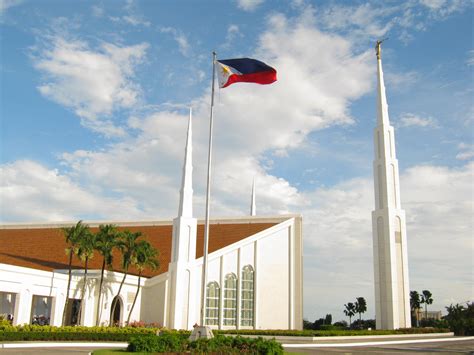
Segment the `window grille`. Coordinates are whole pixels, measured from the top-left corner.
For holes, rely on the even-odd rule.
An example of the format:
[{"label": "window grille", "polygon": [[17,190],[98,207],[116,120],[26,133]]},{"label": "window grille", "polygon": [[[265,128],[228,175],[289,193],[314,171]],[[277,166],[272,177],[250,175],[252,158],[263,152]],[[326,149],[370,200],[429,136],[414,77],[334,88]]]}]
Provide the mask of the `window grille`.
[{"label": "window grille", "polygon": [[241,326],[254,326],[254,271],[251,265],[246,265],[242,270],[241,298]]}]

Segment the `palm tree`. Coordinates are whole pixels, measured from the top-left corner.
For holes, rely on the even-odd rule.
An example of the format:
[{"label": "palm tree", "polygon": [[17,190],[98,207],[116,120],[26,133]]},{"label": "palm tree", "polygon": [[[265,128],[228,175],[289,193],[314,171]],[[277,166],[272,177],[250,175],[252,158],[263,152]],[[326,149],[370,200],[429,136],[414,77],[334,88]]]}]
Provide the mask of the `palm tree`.
[{"label": "palm tree", "polygon": [[140,290],[141,274],[145,268],[150,268],[154,271],[159,265],[159,261],[156,259],[158,255],[158,252],[148,241],[142,240],[136,244],[136,260],[134,265],[138,271],[138,280],[137,289],[127,320],[127,324],[129,324],[132,313]]},{"label": "palm tree", "polygon": [[96,235],[88,230],[88,232],[83,236],[79,242],[79,245],[77,254],[79,258],[84,264],[84,277],[81,294],[81,305],[79,318],[79,324],[81,324],[83,314],[84,306],[85,308],[84,301],[85,293],[87,281],[88,265],[88,261],[93,258],[94,254],[96,239]]},{"label": "palm tree", "polygon": [[413,313],[415,314],[416,324],[417,328],[419,326],[418,313],[418,311],[421,305],[421,302],[419,293],[416,291],[410,291],[410,306]]},{"label": "palm tree", "polygon": [[69,258],[68,269],[68,280],[66,296],[62,319],[62,325],[65,326],[67,308],[68,306],[70,289],[71,281],[72,263],[73,255],[77,254],[79,242],[84,236],[84,235],[88,233],[89,229],[88,225],[83,224],[81,219],[76,225],[69,227],[63,228],[62,230],[65,236],[66,242],[68,246],[65,250],[66,254]]},{"label": "palm tree", "polygon": [[[118,249],[121,251],[122,257],[122,269],[124,273],[123,277],[116,296],[113,300],[118,300],[121,291],[127,275],[129,267],[133,264],[135,264],[137,259],[136,254],[137,240],[142,236],[142,232],[137,232],[133,233],[128,230],[124,230],[120,235],[117,244]],[[109,325],[113,323],[113,316],[118,301],[113,301],[110,317],[110,321]]]},{"label": "palm tree", "polygon": [[354,303],[350,302],[349,303],[344,305],[345,306],[345,310],[344,311],[345,315],[349,317],[350,321],[349,322],[349,328],[351,325],[351,320],[352,316],[354,316],[356,312],[356,308]]},{"label": "palm tree", "polygon": [[431,305],[433,302],[432,293],[428,290],[424,290],[422,291],[421,300],[421,304],[425,304],[425,317],[426,321],[428,319],[427,314],[427,305]]},{"label": "palm tree", "polygon": [[367,306],[366,301],[363,297],[360,297],[356,298],[355,308],[355,312],[359,314],[359,322],[361,326],[361,314],[366,312],[367,310]]},{"label": "palm tree", "polygon": [[99,292],[97,305],[96,320],[96,326],[100,325],[99,324],[101,303],[102,287],[103,281],[105,268],[111,266],[113,258],[112,254],[115,247],[116,247],[117,237],[119,233],[115,225],[108,224],[106,225],[100,225],[99,230],[96,235],[96,245],[95,249],[102,255],[103,261],[101,271],[101,275],[99,287]]}]

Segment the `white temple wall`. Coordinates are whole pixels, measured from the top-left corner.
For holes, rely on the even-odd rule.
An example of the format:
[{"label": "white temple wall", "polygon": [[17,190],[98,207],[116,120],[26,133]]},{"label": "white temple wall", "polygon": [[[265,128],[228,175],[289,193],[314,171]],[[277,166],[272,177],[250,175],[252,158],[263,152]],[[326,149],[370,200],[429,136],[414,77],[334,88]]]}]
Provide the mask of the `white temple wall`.
[{"label": "white temple wall", "polygon": [[[51,272],[4,264],[0,264],[0,273],[2,277],[0,281],[0,292],[15,294],[14,324],[30,324],[33,316],[33,303],[35,296],[51,298],[45,301],[48,305],[50,325],[61,326],[62,318],[67,290],[68,275],[66,270]],[[101,315],[99,324],[108,325],[110,317],[111,303],[118,290],[123,274],[111,272],[106,272],[104,277],[103,292],[100,311]],[[88,272],[88,279],[84,301],[84,312],[81,324],[89,326],[95,325],[95,318],[97,303],[97,290],[100,273],[97,269]],[[121,324],[126,320],[135,294],[138,277],[129,274],[119,296],[122,301]],[[69,299],[80,299],[83,285],[83,271],[73,270],[69,295]],[[132,314],[131,320],[139,320],[141,299],[140,294]],[[41,311],[43,307],[37,306],[37,312]]]},{"label": "white temple wall", "polygon": [[258,329],[290,329],[290,294],[289,285],[290,279],[289,270],[290,266],[288,229],[284,229],[270,236],[259,241],[258,248],[259,252],[257,269],[258,297],[257,311],[259,320]]},{"label": "white temple wall", "polygon": [[141,312],[140,319],[147,323],[158,323],[163,326],[167,326],[166,321],[167,313],[166,311],[167,307],[168,273],[165,273],[147,280],[143,289],[141,300]]},{"label": "white temple wall", "polygon": [[[248,238],[217,251],[208,255],[208,283],[216,281],[219,285],[221,294],[221,315],[218,326],[210,326],[215,329],[243,329],[247,328],[264,329],[302,329],[302,255],[301,218],[292,218],[288,220]],[[246,326],[241,324],[241,289],[242,269],[249,264],[254,270],[254,326]],[[230,273],[234,273],[237,277],[238,283],[237,310],[237,326],[224,326],[222,320],[222,298],[225,276]],[[198,291],[198,297],[190,300],[190,307],[200,310],[200,300],[202,269],[202,258],[196,260],[194,286]],[[198,311],[190,324],[199,323],[200,315]]]}]

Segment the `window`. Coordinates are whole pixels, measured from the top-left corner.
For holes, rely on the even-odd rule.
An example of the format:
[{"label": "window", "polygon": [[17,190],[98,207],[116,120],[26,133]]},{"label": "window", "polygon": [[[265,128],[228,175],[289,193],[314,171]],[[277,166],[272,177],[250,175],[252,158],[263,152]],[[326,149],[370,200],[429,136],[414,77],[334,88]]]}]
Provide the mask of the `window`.
[{"label": "window", "polygon": [[237,311],[237,277],[232,273],[226,275],[224,283],[223,318],[223,325],[234,326],[236,325]]},{"label": "window", "polygon": [[220,294],[220,290],[219,286],[217,282],[211,282],[207,284],[206,301],[206,319],[205,321],[206,325],[219,325],[219,308]]},{"label": "window", "polygon": [[251,265],[246,265],[242,270],[242,275],[241,312],[241,326],[254,326],[254,271]]},{"label": "window", "polygon": [[32,314],[31,322],[32,324],[41,325],[50,325],[50,321],[52,305],[52,297],[41,296],[33,295],[32,306],[32,311],[31,316]]},{"label": "window", "polygon": [[13,323],[14,317],[15,304],[16,298],[16,294],[14,293],[0,292],[0,315],[5,315],[7,320]]}]

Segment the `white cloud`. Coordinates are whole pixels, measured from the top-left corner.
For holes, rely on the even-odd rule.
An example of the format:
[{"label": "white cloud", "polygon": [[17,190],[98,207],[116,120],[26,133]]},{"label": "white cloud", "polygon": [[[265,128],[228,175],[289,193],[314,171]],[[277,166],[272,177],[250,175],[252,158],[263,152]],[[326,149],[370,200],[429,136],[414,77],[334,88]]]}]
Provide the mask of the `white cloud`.
[{"label": "white cloud", "polygon": [[167,33],[171,34],[176,42],[177,42],[180,53],[184,56],[189,56],[190,54],[191,47],[187,38],[182,32],[172,27],[165,27],[161,28],[161,33]]},{"label": "white cloud", "polygon": [[386,16],[394,13],[397,8],[379,6],[369,3],[355,6],[335,5],[322,9],[318,12],[317,21],[325,28],[332,30],[341,30],[350,32],[350,35],[355,37],[382,38],[392,27],[394,22],[385,20]]},{"label": "white cloud", "polygon": [[258,6],[264,2],[264,0],[237,0],[237,6],[241,9],[245,11],[249,11],[250,12],[255,10]]},{"label": "white cloud", "polygon": [[99,18],[103,16],[105,11],[103,7],[97,5],[93,5],[91,9],[94,17],[99,17]]},{"label": "white cloud", "polygon": [[2,202],[0,212],[4,221],[36,221],[40,222],[49,221],[56,221],[75,220],[82,217],[87,218],[94,216],[101,218],[115,219],[126,214],[137,217],[138,215],[137,203],[128,197],[120,198],[108,198],[95,191],[91,191],[91,185],[86,189],[81,187],[70,177],[60,173],[56,170],[51,170],[35,162],[27,160],[21,160],[13,163],[0,166],[1,185],[0,190],[0,198]]},{"label": "white cloud", "polygon": [[4,15],[7,10],[12,7],[20,5],[23,1],[24,0],[0,0],[0,15]]},{"label": "white cloud", "polygon": [[[472,258],[473,202],[474,187],[471,180],[474,175],[474,164],[470,163],[460,168],[451,168],[435,166],[415,166],[404,172],[401,177],[402,208],[406,210],[410,281],[410,290],[430,289],[433,293],[435,302],[430,309],[445,311],[444,306],[472,298],[471,286],[473,262]],[[368,300],[369,308],[366,318],[372,318],[374,314],[371,212],[374,208],[372,179],[359,179],[355,178],[329,188],[321,188],[304,196],[311,201],[311,207],[302,209],[304,225],[305,275],[305,314],[315,318],[331,312],[336,319],[343,319],[342,308],[343,304],[361,295]]]},{"label": "white cloud", "polygon": [[473,66],[474,64],[474,50],[470,50],[468,53],[468,59],[466,60],[466,64],[469,66]]},{"label": "white cloud", "polygon": [[388,71],[390,72],[384,73],[384,75],[386,82],[386,86],[393,90],[406,90],[410,86],[417,82],[419,78],[419,74],[415,71],[411,71],[399,73],[395,73],[392,71]]},{"label": "white cloud", "polygon": [[114,16],[109,17],[110,20],[114,22],[128,24],[134,26],[140,26],[149,27],[152,23],[148,21],[142,17],[137,15],[131,14],[127,15],[126,15],[119,17],[112,17]]},{"label": "white cloud", "polygon": [[436,120],[430,117],[422,117],[418,115],[410,113],[404,113],[400,118],[398,122],[399,127],[411,127],[415,126],[420,127],[426,127],[437,128],[438,126]]},{"label": "white cloud", "polygon": [[381,38],[388,35],[398,37],[402,42],[407,43],[413,39],[413,32],[418,31],[425,31],[428,27],[432,25],[433,21],[442,20],[454,13],[461,11],[469,5],[468,1],[454,0],[450,1],[444,0],[421,0],[420,2],[412,1],[393,3],[388,4],[385,2],[368,2],[358,5],[337,4],[327,7],[316,8],[318,23],[324,28],[333,31],[338,31],[343,33],[349,37],[358,39],[362,43],[368,40],[374,42],[377,38]]},{"label": "white cloud", "polygon": [[470,160],[474,158],[474,144],[469,144],[461,143],[458,145],[458,149],[461,151],[456,155],[456,159],[461,160]]},{"label": "white cloud", "polygon": [[455,0],[420,0],[420,4],[428,8],[431,13],[432,17],[445,17],[455,12],[461,11],[464,7],[469,6],[469,1]]},{"label": "white cloud", "polygon": [[124,135],[123,129],[115,126],[110,117],[113,111],[118,109],[129,108],[136,104],[140,95],[140,87],[133,80],[135,66],[143,60],[148,44],[144,43],[127,47],[104,42],[95,52],[85,41],[67,39],[57,35],[50,38],[51,42],[33,58],[35,67],[43,74],[42,84],[37,87],[42,95],[72,110],[78,115],[85,126],[109,136]]}]

